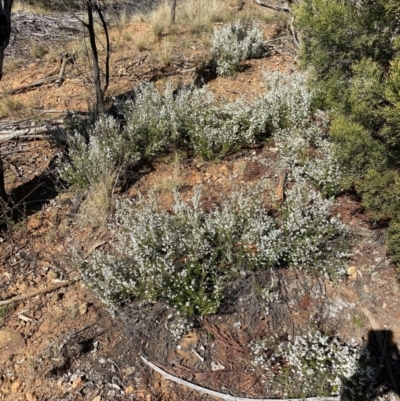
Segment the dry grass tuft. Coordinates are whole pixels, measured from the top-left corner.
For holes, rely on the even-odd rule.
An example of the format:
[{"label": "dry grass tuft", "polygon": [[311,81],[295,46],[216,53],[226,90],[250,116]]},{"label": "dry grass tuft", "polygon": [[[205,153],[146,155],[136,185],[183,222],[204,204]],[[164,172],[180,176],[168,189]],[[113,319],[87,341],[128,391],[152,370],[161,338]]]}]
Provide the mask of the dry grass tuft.
[{"label": "dry grass tuft", "polygon": [[93,228],[104,226],[107,221],[107,217],[112,213],[114,205],[112,197],[112,193],[114,188],[116,178],[115,175],[110,175],[91,187],[87,196],[80,209],[78,217],[79,222],[84,226],[89,226]]},{"label": "dry grass tuft", "polygon": [[11,116],[16,117],[17,117],[21,116],[21,112],[24,108],[25,107],[23,103],[13,97],[8,95],[4,95],[0,100],[0,117],[2,118]]},{"label": "dry grass tuft", "polygon": [[30,54],[32,57],[41,59],[42,58],[48,53],[48,48],[44,45],[36,41],[32,40],[31,39],[30,48]]},{"label": "dry grass tuft", "polygon": [[154,61],[158,63],[163,68],[164,68],[170,65],[172,60],[172,51],[173,47],[171,42],[165,39],[163,39],[161,44],[155,49],[153,53],[153,57]]},{"label": "dry grass tuft", "polygon": [[15,0],[13,6],[13,12],[29,12],[35,14],[47,14],[51,13],[51,10],[50,10],[39,3],[34,1],[20,0]]},{"label": "dry grass tuft", "polygon": [[170,5],[168,1],[163,1],[165,2],[160,3],[159,7],[151,13],[150,19],[150,23],[152,30],[153,34],[157,37],[162,37],[167,31],[171,24],[171,9]]},{"label": "dry grass tuft", "polygon": [[150,48],[150,42],[147,36],[143,33],[138,33],[133,39],[133,41],[134,45],[139,52],[140,52],[151,49]]},{"label": "dry grass tuft", "polygon": [[181,172],[182,168],[179,157],[178,153],[176,153],[173,160],[172,165],[172,170],[170,175],[166,179],[165,176],[161,176],[159,181],[153,183],[153,190],[163,192],[168,192],[172,193],[174,190],[178,189],[183,185],[185,181],[183,177]]},{"label": "dry grass tuft", "polygon": [[183,26],[187,26],[191,33],[198,33],[204,31],[210,30],[214,22],[221,22],[229,19],[231,15],[229,8],[225,2],[221,0],[189,0],[181,4],[181,5],[177,10],[177,22]]}]

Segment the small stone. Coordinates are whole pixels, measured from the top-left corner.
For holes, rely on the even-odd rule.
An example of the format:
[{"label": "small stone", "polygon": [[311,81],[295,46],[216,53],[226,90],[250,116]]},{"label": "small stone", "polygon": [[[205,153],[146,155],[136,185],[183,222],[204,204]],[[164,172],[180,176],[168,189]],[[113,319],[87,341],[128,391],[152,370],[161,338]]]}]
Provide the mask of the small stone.
[{"label": "small stone", "polygon": [[6,330],[0,332],[0,366],[6,362],[12,355],[16,354],[22,350],[25,346],[25,341],[20,333]]},{"label": "small stone", "polygon": [[83,378],[80,376],[78,377],[74,380],[72,384],[72,388],[79,388],[83,386],[84,382]]},{"label": "small stone", "polygon": [[218,362],[216,362],[212,361],[211,363],[211,367],[212,371],[224,370],[225,368],[225,366],[224,366]]},{"label": "small stone", "polygon": [[124,369],[124,373],[129,376],[130,375],[134,373],[136,369],[136,368],[132,366],[129,366]]},{"label": "small stone", "polygon": [[50,282],[51,281],[55,279],[57,279],[58,275],[55,271],[51,270],[49,270],[46,276],[48,281]]},{"label": "small stone", "polygon": [[131,386],[129,386],[124,389],[125,394],[129,395],[134,393],[134,388]]},{"label": "small stone", "polygon": [[382,308],[385,310],[387,308],[387,304],[385,303],[384,302]]},{"label": "small stone", "polygon": [[107,361],[105,358],[100,358],[99,361],[100,364],[104,364],[108,362]]},{"label": "small stone", "polygon": [[348,269],[347,273],[349,277],[349,279],[353,281],[357,280],[357,273],[358,271],[356,266],[350,266]]},{"label": "small stone", "polygon": [[368,287],[365,283],[364,288],[364,292],[368,294],[370,292]]},{"label": "small stone", "polygon": [[11,392],[13,393],[17,391],[21,384],[21,380],[20,379],[17,379],[12,383],[11,388]]},{"label": "small stone", "polygon": [[37,401],[37,398],[34,393],[26,393],[25,396],[27,400],[28,401]]},{"label": "small stone", "polygon": [[88,303],[84,302],[86,303],[81,304],[78,309],[79,314],[82,315],[86,314],[88,309]]}]

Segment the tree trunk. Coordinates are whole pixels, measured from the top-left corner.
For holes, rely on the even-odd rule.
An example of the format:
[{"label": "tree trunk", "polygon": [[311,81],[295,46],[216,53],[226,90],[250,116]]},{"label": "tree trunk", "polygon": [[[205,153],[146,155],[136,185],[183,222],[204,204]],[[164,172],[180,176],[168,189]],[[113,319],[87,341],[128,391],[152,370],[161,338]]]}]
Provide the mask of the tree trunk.
[{"label": "tree trunk", "polygon": [[93,10],[92,11],[93,4],[91,0],[87,0],[87,7],[88,23],[84,25],[88,30],[91,49],[92,53],[93,69],[93,74],[96,97],[96,105],[97,111],[102,112],[104,111],[105,105],[104,107],[103,94],[101,88],[101,82],[99,65],[97,45],[96,42],[96,38],[94,29]]},{"label": "tree trunk", "polygon": [[0,200],[3,200],[5,203],[6,201],[6,194],[4,180],[4,175],[3,162],[0,153]]},{"label": "tree trunk", "polygon": [[4,55],[4,51],[8,45],[11,31],[11,11],[13,3],[13,0],[0,0],[0,81],[2,77],[2,71]]},{"label": "tree trunk", "polygon": [[172,0],[171,9],[171,20],[172,24],[175,24],[176,16],[176,8],[177,0]]}]

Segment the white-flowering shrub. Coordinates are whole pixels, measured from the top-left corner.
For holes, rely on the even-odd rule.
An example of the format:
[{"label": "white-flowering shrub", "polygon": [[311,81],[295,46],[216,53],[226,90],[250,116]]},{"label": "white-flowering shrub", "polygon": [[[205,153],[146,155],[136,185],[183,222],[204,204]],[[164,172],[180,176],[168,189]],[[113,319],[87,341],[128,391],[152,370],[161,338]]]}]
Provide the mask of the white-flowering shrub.
[{"label": "white-flowering shrub", "polygon": [[368,386],[375,374],[375,370],[367,348],[359,346],[355,341],[348,344],[341,341],[336,337],[328,336],[317,330],[313,330],[302,336],[297,336],[291,341],[282,342],[277,336],[266,337],[253,342],[249,345],[253,355],[253,365],[264,370],[262,381],[268,391],[277,393],[283,392],[285,397],[328,396],[341,395],[340,399],[344,401],[360,400],[371,400],[376,399],[373,395],[372,386]]},{"label": "white-flowering shrub", "polygon": [[[274,132],[275,145],[280,149],[281,162],[284,167],[298,175],[303,175],[309,178],[320,191],[327,197],[331,197],[338,193],[341,189],[341,172],[335,156],[334,145],[328,140],[326,131],[316,125],[308,118],[299,119],[299,124],[290,127],[282,128],[277,128]],[[307,108],[307,101],[305,101],[305,108]],[[312,111],[309,109],[308,114]]]},{"label": "white-flowering shrub", "polygon": [[[344,390],[343,386],[353,389],[354,401],[358,396],[363,395],[365,399],[369,399],[366,393],[358,394],[357,392],[363,388],[365,392],[365,384],[371,382],[374,376],[375,370],[371,368],[368,363],[369,356],[367,350],[356,344],[348,344],[342,343],[337,337],[330,337],[325,335],[319,331],[313,331],[304,336],[297,336],[292,343],[281,344],[279,348],[282,356],[291,367],[291,376],[302,383],[302,393],[305,395],[311,394],[319,396],[337,395]],[[362,375],[359,369],[363,370]]]},{"label": "white-flowering shrub", "polygon": [[[169,85],[161,95],[153,84],[144,84],[136,91],[135,102],[128,102],[122,107],[127,121],[123,128],[110,117],[100,119],[89,132],[87,141],[77,133],[69,136],[70,160],[61,166],[61,176],[67,181],[85,187],[109,171],[113,171],[127,163],[133,163],[144,158],[151,157],[172,147],[184,148],[207,159],[220,157],[229,152],[264,140],[272,135],[282,152],[283,158],[290,169],[297,166],[302,166],[303,172],[314,181],[316,185],[328,195],[332,195],[338,187],[339,173],[330,144],[325,137],[323,131],[310,121],[312,111],[312,94],[308,91],[305,78],[299,74],[288,75],[277,72],[264,73],[265,94],[247,101],[242,99],[232,102],[218,102],[207,88],[183,88],[175,94]],[[312,155],[307,153],[310,148],[317,149]]]},{"label": "white-flowering shrub", "polygon": [[323,198],[320,193],[310,187],[302,177],[296,176],[297,182],[288,193],[283,209],[284,216],[281,228],[286,246],[283,257],[287,264],[300,269],[304,269],[314,274],[329,276],[344,272],[344,262],[349,255],[344,251],[347,247],[345,243],[347,231],[345,225],[333,217],[329,217],[332,202]]},{"label": "white-flowering shrub", "polygon": [[224,76],[231,76],[239,70],[240,62],[250,58],[255,58],[260,57],[265,49],[263,41],[262,33],[257,24],[248,25],[240,21],[233,22],[225,25],[221,28],[215,30],[212,39],[212,46],[211,51],[217,62],[217,74]]},{"label": "white-flowering shrub", "polygon": [[175,310],[171,308],[171,313],[167,317],[166,324],[165,322],[165,327],[168,329],[175,339],[179,340],[185,334],[193,327],[193,322],[189,317],[183,316],[180,312]]},{"label": "white-flowering shrub", "polygon": [[74,185],[80,188],[86,188],[113,174],[119,166],[123,166],[129,161],[136,161],[140,159],[140,154],[132,150],[124,138],[116,120],[110,117],[102,118],[101,117],[95,124],[93,128],[89,130],[88,141],[78,132],[68,136],[69,156],[69,162],[59,164],[59,171],[61,178]]},{"label": "white-flowering shrub", "polygon": [[[215,313],[219,306],[224,285],[228,277],[243,270],[269,268],[280,265],[289,265],[307,270],[315,274],[338,274],[345,255],[343,251],[343,237],[345,233],[343,226],[334,219],[328,219],[329,203],[304,185],[296,186],[289,192],[287,202],[281,218],[274,220],[265,209],[261,187],[236,191],[220,206],[206,213],[201,209],[200,190],[196,190],[190,204],[186,203],[175,192],[175,206],[172,214],[160,208],[154,198],[140,200],[135,204],[124,200],[117,205],[116,220],[112,227],[116,240],[113,253],[97,251],[86,261],[80,261],[80,268],[83,278],[110,307],[130,297],[151,302],[164,300],[186,315]],[[266,300],[274,294],[265,293]]]},{"label": "white-flowering shrub", "polygon": [[163,299],[185,314],[202,314],[213,313],[217,310],[221,298],[223,279],[228,272],[251,268],[278,260],[271,247],[268,254],[275,259],[271,261],[263,260],[268,252],[253,255],[247,248],[262,241],[266,242],[268,237],[275,229],[272,220],[254,199],[255,194],[239,192],[221,206],[208,213],[202,212],[199,191],[194,196],[190,205],[185,203],[176,194],[174,214],[161,210],[154,199],[141,199],[136,206],[124,201],[120,203],[116,213],[117,222],[113,227],[114,234],[118,240],[115,244],[115,255],[111,255],[98,251],[81,268],[83,278],[109,306],[130,296],[150,301]]},{"label": "white-flowering shrub", "polygon": [[313,93],[308,89],[306,77],[301,73],[286,74],[276,71],[264,71],[262,84],[266,90],[255,103],[254,106],[256,109],[255,114],[262,116],[266,115],[271,131],[274,133],[280,129],[289,128],[302,128],[310,123],[310,119],[312,112]]},{"label": "white-flowering shrub", "polygon": [[170,144],[172,137],[177,136],[177,123],[176,119],[174,95],[171,86],[168,85],[162,96],[151,82],[141,85],[135,93],[135,103],[129,101],[124,105],[124,109],[126,120],[126,125],[124,129],[124,134],[134,146],[138,149],[142,156],[154,156],[164,149]]}]

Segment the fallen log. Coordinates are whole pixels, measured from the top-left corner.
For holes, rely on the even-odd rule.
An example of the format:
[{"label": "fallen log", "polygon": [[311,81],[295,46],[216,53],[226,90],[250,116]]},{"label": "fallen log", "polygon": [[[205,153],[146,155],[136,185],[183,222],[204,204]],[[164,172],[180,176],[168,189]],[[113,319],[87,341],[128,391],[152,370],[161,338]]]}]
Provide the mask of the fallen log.
[{"label": "fallen log", "polygon": [[40,135],[45,134],[53,130],[57,129],[61,129],[65,128],[65,124],[54,124],[52,125],[45,125],[37,127],[26,128],[24,129],[14,130],[0,131],[0,143],[8,141],[13,139],[20,138],[40,137]]}]

